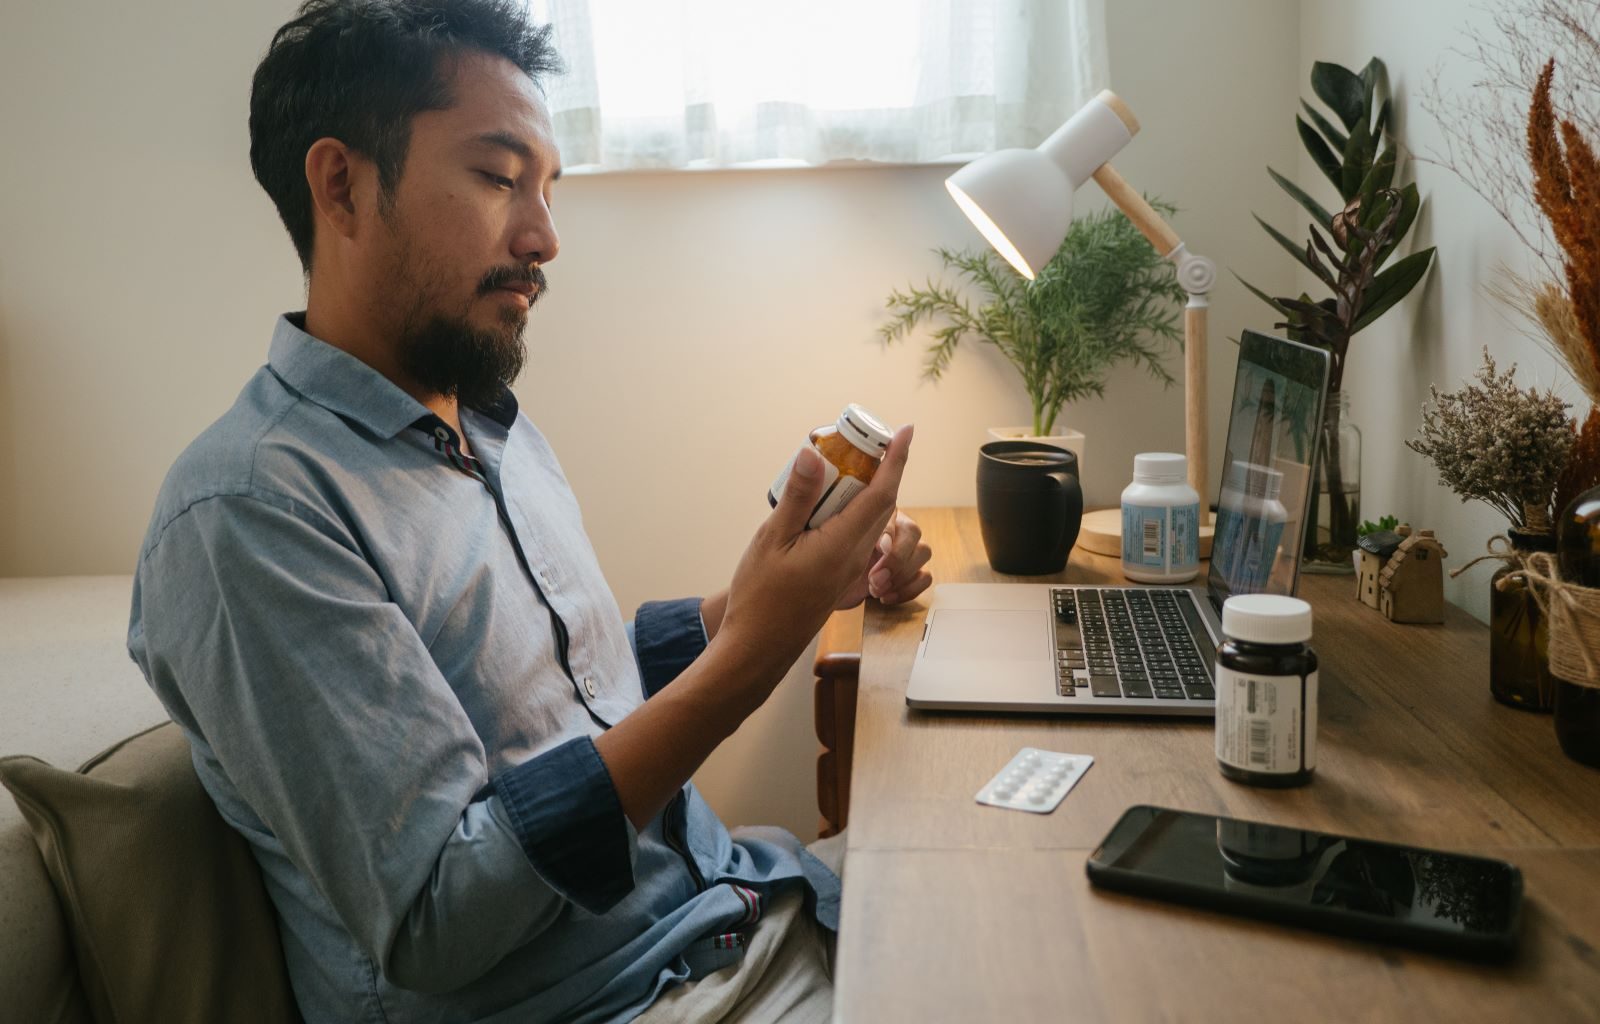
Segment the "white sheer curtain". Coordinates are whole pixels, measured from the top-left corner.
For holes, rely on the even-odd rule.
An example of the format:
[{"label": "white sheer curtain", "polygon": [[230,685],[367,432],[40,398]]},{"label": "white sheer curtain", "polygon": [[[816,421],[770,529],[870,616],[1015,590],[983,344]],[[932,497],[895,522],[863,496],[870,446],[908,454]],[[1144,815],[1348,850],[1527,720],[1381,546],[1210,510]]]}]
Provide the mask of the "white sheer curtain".
[{"label": "white sheer curtain", "polygon": [[574,171],[812,165],[835,161],[935,162],[1012,146],[1035,146],[1107,82],[1103,0],[528,0],[534,19],[550,22],[569,73],[549,80],[549,99],[565,167]]}]

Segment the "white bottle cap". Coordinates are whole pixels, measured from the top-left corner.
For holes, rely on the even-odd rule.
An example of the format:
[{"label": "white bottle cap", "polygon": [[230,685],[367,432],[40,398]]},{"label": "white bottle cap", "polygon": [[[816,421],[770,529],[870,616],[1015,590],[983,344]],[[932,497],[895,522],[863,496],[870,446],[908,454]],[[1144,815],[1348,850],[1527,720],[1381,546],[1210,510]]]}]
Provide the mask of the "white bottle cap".
[{"label": "white bottle cap", "polygon": [[1181,483],[1187,481],[1187,460],[1185,455],[1173,453],[1139,453],[1134,458],[1134,481],[1138,483],[1152,484]]},{"label": "white bottle cap", "polygon": [[882,457],[892,437],[890,430],[879,420],[860,406],[853,403],[846,406],[835,424],[840,434],[862,451],[875,457]]},{"label": "white bottle cap", "polygon": [[1293,644],[1308,641],[1312,634],[1312,612],[1309,604],[1297,598],[1267,594],[1230,596],[1224,603],[1222,613],[1222,629],[1226,637],[1252,643],[1273,644]]}]

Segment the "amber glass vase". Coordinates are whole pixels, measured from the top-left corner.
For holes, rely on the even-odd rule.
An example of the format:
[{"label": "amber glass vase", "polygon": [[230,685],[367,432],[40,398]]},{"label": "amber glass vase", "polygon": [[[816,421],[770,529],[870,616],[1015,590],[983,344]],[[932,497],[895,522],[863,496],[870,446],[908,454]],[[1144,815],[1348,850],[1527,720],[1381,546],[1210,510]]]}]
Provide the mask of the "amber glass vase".
[{"label": "amber glass vase", "polygon": [[[1502,589],[1498,582],[1515,570],[1509,564],[1496,572],[1491,582],[1490,603],[1490,685],[1493,696],[1503,703],[1526,710],[1549,711],[1553,709],[1555,681],[1548,666],[1548,623],[1534,596],[1522,582],[1514,582]],[[1549,534],[1532,534],[1511,530],[1509,534],[1515,552],[1555,551],[1555,538]]]},{"label": "amber glass vase", "polygon": [[[1563,583],[1600,589],[1600,486],[1579,494],[1557,518],[1556,535],[1560,573]],[[1557,678],[1554,698],[1555,728],[1561,748],[1572,760],[1600,769],[1600,689]]]}]

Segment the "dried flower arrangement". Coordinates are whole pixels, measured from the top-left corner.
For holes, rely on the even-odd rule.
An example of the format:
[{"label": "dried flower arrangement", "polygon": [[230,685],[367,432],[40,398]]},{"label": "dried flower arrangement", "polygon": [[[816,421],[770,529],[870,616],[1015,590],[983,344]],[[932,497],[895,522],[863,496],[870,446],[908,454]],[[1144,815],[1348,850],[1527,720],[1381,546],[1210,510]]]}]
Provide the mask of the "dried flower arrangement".
[{"label": "dried flower arrangement", "polygon": [[1465,500],[1482,500],[1505,516],[1515,531],[1549,533],[1554,493],[1575,442],[1574,427],[1567,414],[1569,404],[1550,391],[1522,390],[1514,383],[1515,365],[1501,375],[1485,348],[1484,365],[1475,376],[1478,383],[1447,394],[1432,388],[1432,404],[1425,407],[1420,439],[1407,440],[1408,446],[1428,459],[1438,470],[1443,482]]},{"label": "dried flower arrangement", "polygon": [[[1515,0],[1492,17],[1494,36],[1479,35],[1467,55],[1478,67],[1476,87],[1464,100],[1445,96],[1436,79],[1424,92],[1423,105],[1443,127],[1446,151],[1431,160],[1451,171],[1490,203],[1545,268],[1546,274],[1534,280],[1508,270],[1491,293],[1522,316],[1578,383],[1591,406],[1559,475],[1552,501],[1557,511],[1578,494],[1600,483],[1600,353],[1600,164],[1592,139],[1600,139],[1600,104],[1593,103],[1600,77],[1600,4],[1592,0]],[[1554,70],[1559,59],[1572,86],[1557,90]]]}]

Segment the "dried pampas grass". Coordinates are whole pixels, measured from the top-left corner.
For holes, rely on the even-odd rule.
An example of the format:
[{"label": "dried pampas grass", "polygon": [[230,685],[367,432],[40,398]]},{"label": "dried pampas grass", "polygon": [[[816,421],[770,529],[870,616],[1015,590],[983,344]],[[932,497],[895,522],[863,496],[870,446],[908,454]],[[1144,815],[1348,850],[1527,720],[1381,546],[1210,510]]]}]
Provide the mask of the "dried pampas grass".
[{"label": "dried pampas grass", "polygon": [[1565,366],[1591,405],[1600,406],[1600,360],[1583,335],[1569,297],[1557,283],[1550,281],[1534,281],[1503,267],[1500,272],[1501,280],[1491,284],[1486,289],[1490,296],[1525,319],[1531,329],[1526,332],[1547,348]]}]

